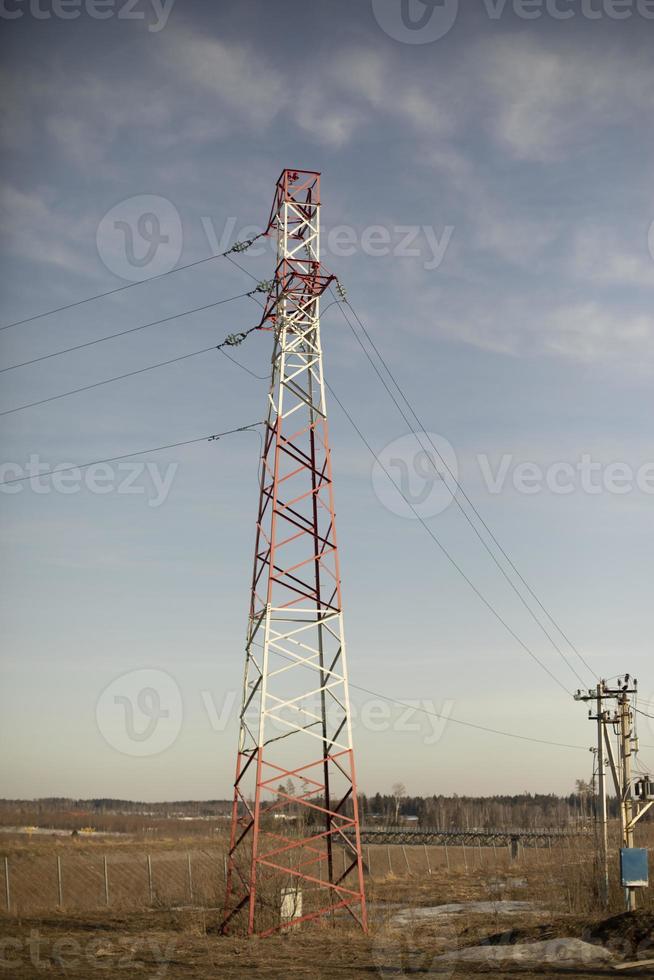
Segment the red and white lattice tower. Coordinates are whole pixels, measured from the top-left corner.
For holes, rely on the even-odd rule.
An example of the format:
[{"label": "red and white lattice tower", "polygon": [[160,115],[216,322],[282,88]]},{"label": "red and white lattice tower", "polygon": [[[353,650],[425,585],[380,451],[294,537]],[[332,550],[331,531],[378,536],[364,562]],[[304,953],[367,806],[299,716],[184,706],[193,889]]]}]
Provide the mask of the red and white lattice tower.
[{"label": "red and white lattice tower", "polygon": [[278,181],[267,232],[277,236],[277,267],[261,324],[274,335],[272,370],[260,481],[260,492],[228,865],[224,929],[264,935],[310,920],[334,920],[336,911],[349,912],[365,931],[367,925],[337,547],[320,332],[320,298],[332,280],[320,265],[320,174],[286,169]]}]

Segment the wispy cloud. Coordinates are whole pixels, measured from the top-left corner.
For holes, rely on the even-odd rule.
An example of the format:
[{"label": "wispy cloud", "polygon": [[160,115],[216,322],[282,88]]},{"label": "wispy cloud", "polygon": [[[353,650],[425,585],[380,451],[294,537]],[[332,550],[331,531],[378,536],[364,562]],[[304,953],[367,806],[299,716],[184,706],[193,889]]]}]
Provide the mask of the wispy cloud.
[{"label": "wispy cloud", "polygon": [[593,47],[576,44],[558,45],[554,41],[522,35],[518,39],[507,36],[481,42],[475,52],[476,75],[485,81],[488,90],[490,114],[488,124],[492,137],[519,160],[545,162],[567,156],[591,139],[596,129],[617,125],[626,125],[644,115],[652,119],[652,105],[649,96],[651,68],[625,50],[596,51]]}]

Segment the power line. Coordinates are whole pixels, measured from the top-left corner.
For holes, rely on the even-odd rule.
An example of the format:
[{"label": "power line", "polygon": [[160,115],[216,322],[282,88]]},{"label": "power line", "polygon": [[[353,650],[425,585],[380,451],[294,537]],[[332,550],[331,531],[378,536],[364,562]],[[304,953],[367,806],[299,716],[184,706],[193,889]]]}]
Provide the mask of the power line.
[{"label": "power line", "polygon": [[224,431],[171,444],[163,445],[107,458],[79,464],[73,464],[41,473],[0,481],[0,485],[14,484],[24,482],[28,480],[46,478],[56,474],[74,470],[84,469],[96,465],[106,464],[151,453],[185,446],[207,441],[216,441],[225,436],[246,431],[255,431],[257,427],[263,425],[263,421],[250,424]]},{"label": "power line", "polygon": [[569,692],[565,686],[518,635],[472,581],[441,542],[423,518],[418,513],[412,504],[381,461],[331,386],[325,381],[326,386],[344,413],[371,455],[403,498],[423,527],[446,558],[488,609],[525,651],[549,676],[568,696]]},{"label": "power line", "polygon": [[75,345],[68,348],[46,354],[20,363],[5,367],[0,369],[0,374],[4,373],[98,344],[113,339],[135,333],[150,327],[172,321],[179,318],[220,306],[251,295],[255,290],[251,290],[246,292],[172,315],[109,335],[90,341]]},{"label": "power line", "polygon": [[[587,747],[569,743],[563,743],[506,731],[461,720],[390,696],[350,682],[349,687],[388,703],[397,705],[406,709],[412,710],[441,720],[487,733],[494,734],[523,741],[532,742],[540,744],[583,751],[587,751]],[[292,656],[277,651],[277,656],[291,663],[297,663]]]},{"label": "power line", "polygon": [[[449,466],[447,461],[433,441],[380,352],[362,321],[347,299],[339,306],[343,317],[387,392],[404,420],[425,450],[418,433],[398,402],[358,335],[345,311],[344,304],[348,306],[389,377],[424,435],[443,464],[454,483],[490,537],[520,580],[561,635],[578,657],[588,671],[595,677],[594,672],[545,607],[523,577],[478,510]],[[530,615],[550,641],[565,663],[581,683],[585,684],[584,680],[567,658],[552,636],[527,602],[495,555],[455,493],[452,498],[491,558]],[[434,464],[427,452],[428,460]]]},{"label": "power line", "polygon": [[242,252],[246,250],[257,240],[267,234],[263,232],[243,242],[237,242],[229,249],[224,252],[177,267],[166,272],[146,279],[128,283],[124,285],[41,313],[1,326],[0,331],[24,324],[106,297],[129,289],[142,284],[162,279],[175,273],[201,265],[219,258],[228,258],[233,264],[237,264],[230,258],[231,252]]},{"label": "power line", "polygon": [[[560,687],[568,694],[567,689],[514,632],[501,616],[484,597],[440,542],[426,523],[417,513],[410,502],[404,495],[389,473],[383,466],[370,445],[330,385],[326,383],[327,387],[348,420],[355,430],[374,459],[378,461],[385,471],[387,477],[395,486],[424,528],[448,560],[456,569],[475,593],[512,636],[555,682]],[[454,724],[458,724],[485,732],[537,743],[579,750],[586,750],[586,746],[579,746],[563,743],[559,743],[503,731],[462,721],[458,719],[449,718]],[[557,628],[563,637],[582,660],[589,671],[593,673],[592,669],[587,665],[574,646],[535,595],[516,569],[516,573],[523,581],[527,589],[533,594],[535,599]],[[370,695],[407,708],[414,707],[406,703],[352,683],[351,687]],[[244,365],[229,355],[225,355],[237,366],[258,380],[266,380],[266,376],[257,375]],[[254,280],[256,278],[229,256],[228,258],[231,262]],[[442,719],[446,717],[435,712],[430,712],[426,709],[421,708],[417,709],[425,714],[433,715]],[[491,536],[495,540],[494,536],[483,520],[480,514],[477,514]],[[512,561],[497,541],[498,546],[506,556],[510,564],[514,567]],[[261,301],[257,299],[256,295],[251,294],[253,299],[261,306]],[[342,300],[335,300],[330,306],[337,302],[342,307]],[[419,425],[423,428],[417,416],[413,413]],[[460,488],[464,496],[469,499],[461,487]],[[474,510],[478,513],[471,501],[469,501]],[[357,315],[350,305],[353,315]],[[398,385],[398,390],[404,396]],[[380,360],[384,363],[380,355]],[[407,405],[409,404],[405,397]]]},{"label": "power line", "polygon": [[1,417],[67,397],[79,393],[90,390],[121,380],[131,377],[216,350],[220,351],[226,346],[237,346],[253,331],[260,329],[258,325],[240,333],[229,335],[223,342],[160,362],[94,383],[42,399],[0,412]]},{"label": "power line", "polygon": [[[371,455],[384,471],[387,477],[391,481],[426,531],[444,555],[483,603],[527,653],[550,677],[568,696],[569,692],[565,685],[560,681],[515,632],[492,604],[474,584],[419,514],[383,465],[367,440],[329,383],[324,383],[361,439]],[[250,370],[234,360],[235,364],[251,374]],[[261,303],[253,296],[256,302]]]},{"label": "power line", "polygon": [[501,730],[468,722],[419,707],[350,682],[350,687],[387,702],[431,716],[436,717],[444,721],[474,729],[484,732],[525,741],[564,748],[587,751],[587,747],[541,739]]}]

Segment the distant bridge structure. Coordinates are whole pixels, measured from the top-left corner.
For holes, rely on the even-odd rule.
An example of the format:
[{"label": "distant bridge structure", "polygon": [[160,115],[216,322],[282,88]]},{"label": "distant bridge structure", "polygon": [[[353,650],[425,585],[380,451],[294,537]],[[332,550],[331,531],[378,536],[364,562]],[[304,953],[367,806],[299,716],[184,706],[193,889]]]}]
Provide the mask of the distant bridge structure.
[{"label": "distant bridge structure", "polygon": [[397,845],[506,846],[515,847],[519,844],[525,847],[548,847],[591,834],[589,830],[567,831],[551,829],[451,829],[443,830],[418,827],[403,826],[399,827],[360,827],[361,844],[372,845]]}]

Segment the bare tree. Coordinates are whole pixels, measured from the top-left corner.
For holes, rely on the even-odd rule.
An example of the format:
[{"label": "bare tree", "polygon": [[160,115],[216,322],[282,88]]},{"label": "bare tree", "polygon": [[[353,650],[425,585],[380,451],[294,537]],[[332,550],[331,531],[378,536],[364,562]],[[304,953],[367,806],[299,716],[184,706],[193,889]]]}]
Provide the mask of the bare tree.
[{"label": "bare tree", "polygon": [[406,788],[404,784],[400,782],[396,782],[392,786],[391,790],[394,801],[394,805],[395,809],[394,814],[394,821],[397,825],[399,818],[399,812],[401,803],[406,794]]}]

